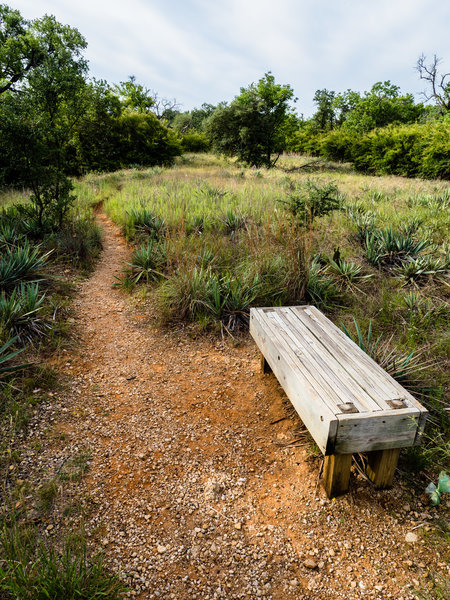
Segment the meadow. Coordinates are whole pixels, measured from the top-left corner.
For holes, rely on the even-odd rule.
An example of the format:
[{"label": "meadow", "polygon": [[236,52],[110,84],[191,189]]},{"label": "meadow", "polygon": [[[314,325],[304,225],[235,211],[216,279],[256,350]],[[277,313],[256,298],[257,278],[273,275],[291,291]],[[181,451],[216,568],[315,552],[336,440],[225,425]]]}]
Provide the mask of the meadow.
[{"label": "meadow", "polygon": [[237,343],[245,337],[250,306],[314,303],[347,332],[370,354],[429,407],[437,428],[422,451],[412,450],[406,456],[413,470],[436,463],[444,466],[449,457],[448,426],[448,325],[450,190],[446,182],[407,179],[393,176],[377,177],[356,174],[349,165],[338,165],[295,156],[282,157],[274,170],[247,168],[234,160],[205,155],[185,155],[171,168],[134,169],[103,175],[90,175],[77,183],[78,200],[86,206],[100,204],[133,246],[133,255],[124,269],[121,285],[163,326],[185,327],[189,335],[222,335]]}]

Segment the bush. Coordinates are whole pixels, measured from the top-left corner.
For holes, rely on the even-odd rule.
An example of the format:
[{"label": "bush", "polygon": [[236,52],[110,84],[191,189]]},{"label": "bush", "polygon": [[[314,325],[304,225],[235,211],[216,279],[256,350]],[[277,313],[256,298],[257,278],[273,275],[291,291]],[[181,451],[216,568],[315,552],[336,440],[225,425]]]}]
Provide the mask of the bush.
[{"label": "bush", "polygon": [[303,184],[298,184],[291,190],[287,193],[288,199],[284,203],[298,224],[307,225],[311,225],[315,218],[328,214],[334,210],[341,208],[343,199],[336,185],[330,182],[324,185],[317,181],[309,179]]},{"label": "bush", "polygon": [[196,132],[190,132],[186,133],[182,135],[181,140],[181,146],[184,152],[190,152],[194,153],[199,152],[207,152],[210,148],[210,144],[208,138],[203,134]]},{"label": "bush", "polygon": [[351,162],[353,159],[355,133],[344,129],[335,129],[321,139],[320,148],[320,154],[325,158],[329,160],[341,162]]}]

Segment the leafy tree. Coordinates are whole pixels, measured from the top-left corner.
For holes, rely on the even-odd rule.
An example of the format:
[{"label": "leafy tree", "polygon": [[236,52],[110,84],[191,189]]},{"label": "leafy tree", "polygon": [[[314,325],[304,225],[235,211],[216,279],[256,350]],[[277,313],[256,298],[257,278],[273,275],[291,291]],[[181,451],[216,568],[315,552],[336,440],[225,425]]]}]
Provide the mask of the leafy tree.
[{"label": "leafy tree", "polygon": [[336,120],[335,117],[335,101],[336,95],[334,91],[330,91],[326,89],[316,90],[313,100],[317,107],[317,110],[313,117],[313,121],[319,131],[325,131],[333,129]]},{"label": "leafy tree", "polygon": [[87,64],[82,55],[87,43],[77,30],[59,23],[52,17],[46,16],[31,23],[33,34],[38,41],[42,54],[39,64],[29,71],[18,95],[9,91],[2,95],[0,106],[1,115],[0,134],[2,151],[7,158],[3,166],[18,177],[19,181],[32,189],[31,210],[41,231],[61,226],[72,200],[70,193],[72,186],[66,175],[71,149],[71,142],[78,122],[85,109],[85,76],[87,72]]},{"label": "leafy tree", "polygon": [[389,81],[375,83],[369,92],[365,92],[359,100],[353,96],[354,105],[348,112],[343,125],[347,128],[356,130],[362,132],[366,132],[379,127],[384,127],[393,123],[412,123],[417,121],[424,112],[424,108],[422,104],[415,104],[414,98],[412,94],[400,95],[400,88]]},{"label": "leafy tree", "polygon": [[252,83],[248,88],[241,88],[241,92],[230,105],[223,104],[216,108],[205,125],[205,130],[214,148],[218,151],[228,155],[236,155],[242,160],[252,165],[269,167],[273,166],[281,153],[286,147],[288,134],[297,126],[297,120],[290,106],[291,101],[295,102],[292,88],[288,85],[283,86],[275,83],[275,79],[269,71],[256,83]]},{"label": "leafy tree", "polygon": [[132,74],[127,82],[122,82],[115,87],[117,94],[121,101],[124,108],[141,113],[149,113],[155,105],[155,100],[153,92],[141,84],[136,83],[136,78]]},{"label": "leafy tree", "polygon": [[45,55],[40,45],[40,41],[33,32],[32,24],[21,16],[20,12],[11,8],[4,4],[0,4],[0,95],[9,90],[14,91],[16,87],[34,67],[38,66],[43,60]]}]

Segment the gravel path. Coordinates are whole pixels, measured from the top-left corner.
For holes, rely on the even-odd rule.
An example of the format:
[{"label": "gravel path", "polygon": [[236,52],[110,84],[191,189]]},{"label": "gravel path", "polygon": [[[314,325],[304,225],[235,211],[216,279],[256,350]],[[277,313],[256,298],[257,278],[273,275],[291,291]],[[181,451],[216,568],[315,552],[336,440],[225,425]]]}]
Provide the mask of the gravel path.
[{"label": "gravel path", "polygon": [[[155,329],[114,283],[130,253],[117,228],[104,215],[98,218],[104,231],[104,251],[94,275],[82,284],[73,307],[79,348],[56,365],[69,382],[69,390],[48,408],[57,411],[49,442],[39,458],[41,471],[55,472],[81,455],[89,456],[89,470],[49,522],[47,535],[54,535],[63,522],[76,524],[78,517],[66,509],[79,503],[87,517],[86,531],[94,544],[104,548],[109,564],[126,575],[134,598],[190,599],[239,598],[293,599],[414,598],[411,589],[426,582],[431,572],[449,573],[438,547],[428,548],[423,535],[433,530],[434,514],[397,483],[391,491],[376,492],[361,476],[353,478],[352,490],[346,496],[328,502],[318,480],[321,458],[311,457],[309,441],[296,442],[298,422],[284,418],[283,393],[272,376],[260,374],[257,353],[251,342],[235,347],[228,343],[189,339],[185,332],[169,333]],[[42,437],[42,426],[36,421],[31,437]],[[23,463],[35,461],[35,454],[30,453]]]}]

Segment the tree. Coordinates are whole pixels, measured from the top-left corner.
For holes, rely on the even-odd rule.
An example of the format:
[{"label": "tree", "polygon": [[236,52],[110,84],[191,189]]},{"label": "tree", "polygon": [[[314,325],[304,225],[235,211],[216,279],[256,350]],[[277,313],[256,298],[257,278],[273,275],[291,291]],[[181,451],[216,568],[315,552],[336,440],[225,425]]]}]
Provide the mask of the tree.
[{"label": "tree", "polygon": [[50,230],[61,226],[72,201],[71,191],[72,185],[67,176],[73,147],[72,142],[76,126],[86,108],[86,84],[87,64],[82,55],[87,43],[77,30],[59,23],[52,17],[46,16],[32,23],[33,36],[38,40],[42,56],[38,64],[28,71],[26,79],[21,86],[20,93],[14,94],[10,91],[2,95],[0,105],[1,116],[0,127],[0,138],[3,152],[7,157],[6,167],[18,176],[19,181],[31,188],[31,211],[40,231]]},{"label": "tree", "polygon": [[12,9],[6,5],[0,4],[0,95],[8,91],[15,91],[15,86],[21,82],[30,71],[41,63],[45,56],[39,40],[34,34],[32,24],[21,16],[20,12]]},{"label": "tree", "polygon": [[335,122],[335,99],[336,95],[334,91],[330,91],[326,89],[316,90],[313,100],[317,107],[317,110],[313,117],[313,121],[319,131],[325,131],[333,129]]},{"label": "tree", "polygon": [[208,137],[216,150],[228,155],[236,155],[242,160],[253,165],[271,167],[275,164],[280,154],[286,147],[288,135],[296,125],[297,120],[290,106],[290,101],[296,101],[292,88],[288,85],[283,86],[275,83],[275,79],[269,71],[256,83],[252,83],[248,88],[241,88],[241,92],[230,105],[223,104],[218,106],[206,122],[205,129]]},{"label": "tree", "polygon": [[151,111],[155,104],[155,101],[153,92],[141,84],[136,83],[136,78],[132,74],[127,82],[120,82],[120,84],[115,86],[116,91],[121,101],[124,108],[141,113],[147,113]]},{"label": "tree", "polygon": [[362,132],[367,132],[375,128],[384,127],[390,124],[411,123],[416,122],[424,112],[424,108],[422,104],[415,104],[414,98],[412,94],[400,95],[400,88],[389,81],[375,83],[369,92],[365,92],[359,99],[353,97],[354,105],[348,113],[343,123],[344,127]]},{"label": "tree", "polygon": [[415,67],[419,74],[420,79],[428,81],[431,89],[428,91],[421,92],[426,101],[434,100],[440,108],[442,113],[450,111],[450,73],[439,73],[438,68],[443,59],[438,58],[435,53],[431,62],[432,63],[426,64],[426,56],[422,54],[417,61],[416,67]]}]

